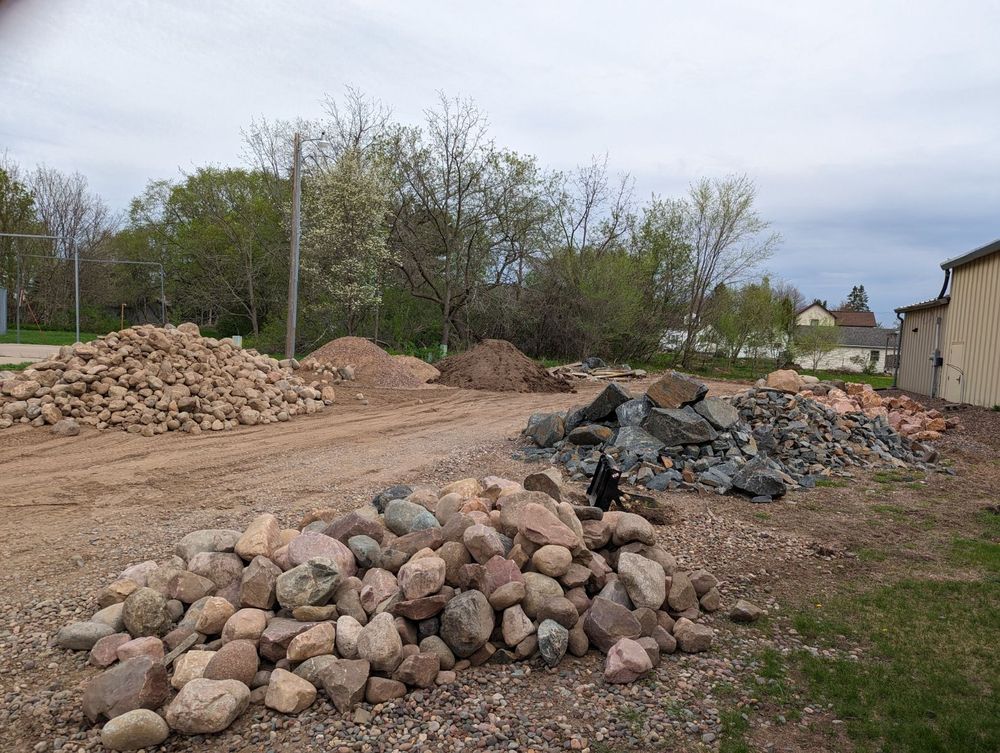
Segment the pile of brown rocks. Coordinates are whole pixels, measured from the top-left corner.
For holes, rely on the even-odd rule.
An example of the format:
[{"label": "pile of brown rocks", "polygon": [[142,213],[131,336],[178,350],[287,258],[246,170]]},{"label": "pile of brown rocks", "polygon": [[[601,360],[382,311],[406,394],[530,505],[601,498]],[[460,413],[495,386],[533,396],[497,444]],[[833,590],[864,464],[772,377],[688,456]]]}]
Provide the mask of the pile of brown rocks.
[{"label": "pile of brown rocks", "polygon": [[295,415],[320,411],[336,399],[333,387],[318,382],[308,385],[294,376],[289,364],[234,345],[232,340],[201,337],[196,324],[187,323],[176,327],[138,326],[111,333],[91,342],[62,347],[57,356],[0,381],[0,429],[20,423],[42,426],[51,425],[57,434],[76,435],[81,424],[105,428],[116,428],[148,436],[178,430],[194,433],[288,420]]},{"label": "pile of brown rocks", "polygon": [[880,395],[871,385],[862,383],[847,383],[837,380],[822,381],[810,375],[800,375],[794,370],[786,369],[772,372],[764,379],[760,381],[759,386],[780,390],[789,393],[799,393],[831,408],[838,414],[845,415],[859,413],[871,418],[883,418],[889,426],[900,434],[919,442],[935,441],[941,438],[942,434],[959,424],[956,418],[947,418],[939,411],[927,408],[919,402],[906,395]]},{"label": "pile of brown rocks", "polygon": [[403,696],[408,690],[456,682],[456,672],[473,665],[533,660],[553,667],[568,653],[580,657],[594,647],[604,653],[606,682],[632,682],[659,663],[661,653],[705,651],[711,646],[715,632],[700,619],[722,606],[717,580],[705,570],[685,571],[656,541],[654,526],[638,515],[573,505],[555,470],[530,475],[523,484],[496,477],[460,480],[442,488],[395,486],[376,496],[371,504],[346,515],[322,508],[305,515],[299,529],[282,529],[273,514],[260,515],[244,530],[199,530],[178,541],[173,558],[132,565],[96,596],[99,610],[87,621],[66,625],[54,639],[61,648],[90,651],[90,662],[104,671],[87,684],[82,701],[87,718],[103,724],[102,739],[112,749],[159,744],[169,733],[200,734],[218,732],[229,726],[252,702],[292,715],[310,706],[322,690],[341,713],[365,701],[376,704]]}]

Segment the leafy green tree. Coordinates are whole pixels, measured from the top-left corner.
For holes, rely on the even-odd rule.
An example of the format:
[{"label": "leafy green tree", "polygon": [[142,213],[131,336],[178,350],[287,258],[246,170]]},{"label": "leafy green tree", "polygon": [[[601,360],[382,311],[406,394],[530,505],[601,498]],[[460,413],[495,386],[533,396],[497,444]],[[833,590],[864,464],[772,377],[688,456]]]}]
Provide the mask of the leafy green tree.
[{"label": "leafy green tree", "polygon": [[[38,231],[34,202],[34,198],[16,162],[4,153],[0,157],[0,232],[11,233],[33,233]],[[8,289],[9,305],[13,307],[16,285],[16,264],[15,251],[17,243],[14,238],[0,237],[0,286]]]},{"label": "leafy green tree", "polygon": [[280,206],[273,199],[273,177],[261,172],[230,168],[201,167],[180,182],[156,181],[149,184],[145,193],[131,204],[129,229],[140,234],[141,242],[136,248],[143,257],[164,262],[170,283],[169,299],[174,313],[210,325],[224,323],[236,333],[245,327],[257,336],[268,316],[280,309],[286,299],[287,237]]},{"label": "leafy green tree", "polygon": [[812,370],[817,370],[825,356],[837,348],[840,343],[840,336],[838,328],[834,325],[821,325],[817,326],[800,326],[796,328],[792,346],[792,352],[795,357],[805,359],[810,366]]}]

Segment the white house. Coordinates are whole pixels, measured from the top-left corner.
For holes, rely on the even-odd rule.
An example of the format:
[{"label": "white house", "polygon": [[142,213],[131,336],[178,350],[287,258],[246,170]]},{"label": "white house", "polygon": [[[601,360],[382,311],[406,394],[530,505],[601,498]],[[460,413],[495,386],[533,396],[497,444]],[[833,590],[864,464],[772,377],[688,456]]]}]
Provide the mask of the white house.
[{"label": "white house", "polygon": [[[813,303],[797,312],[796,321],[798,327],[827,326],[835,327],[839,337],[838,347],[823,354],[818,363],[818,369],[837,371],[863,371],[867,366],[877,372],[887,372],[894,368],[898,334],[896,329],[877,327],[874,313],[867,311],[830,310],[818,303]],[[803,367],[813,368],[813,360],[807,355],[802,355],[797,359]]]}]

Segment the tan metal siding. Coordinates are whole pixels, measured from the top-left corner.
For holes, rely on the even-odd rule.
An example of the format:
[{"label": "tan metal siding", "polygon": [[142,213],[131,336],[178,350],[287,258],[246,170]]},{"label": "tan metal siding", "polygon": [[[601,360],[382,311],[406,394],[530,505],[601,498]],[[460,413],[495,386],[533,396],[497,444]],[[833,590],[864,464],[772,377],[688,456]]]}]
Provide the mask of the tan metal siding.
[{"label": "tan metal siding", "polygon": [[951,384],[953,394],[964,386],[964,402],[989,407],[1000,403],[1000,253],[995,253],[980,259],[954,268],[951,289],[948,335],[942,350],[946,363],[942,379],[957,380],[960,376],[956,369],[948,367],[949,348],[955,343],[956,360],[961,353],[964,384]]},{"label": "tan metal siding", "polygon": [[905,313],[902,330],[902,341],[897,384],[899,388],[924,395],[930,395],[932,390],[933,368],[931,357],[935,347],[935,336],[938,316],[942,318],[940,344],[943,356],[947,345],[948,315],[949,305],[946,304]]}]

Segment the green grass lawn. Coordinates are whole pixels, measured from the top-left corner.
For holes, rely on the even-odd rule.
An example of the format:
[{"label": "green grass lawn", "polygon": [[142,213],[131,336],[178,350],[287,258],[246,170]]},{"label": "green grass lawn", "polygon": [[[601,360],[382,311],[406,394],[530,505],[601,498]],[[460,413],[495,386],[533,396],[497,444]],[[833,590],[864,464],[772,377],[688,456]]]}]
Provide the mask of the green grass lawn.
[{"label": "green grass lawn", "polygon": [[[59,346],[64,345],[70,345],[76,342],[75,331],[43,330],[22,328],[20,340],[21,344],[35,344]],[[0,336],[0,343],[17,343],[16,331],[9,328],[7,333]],[[81,332],[80,341],[86,342],[94,339],[100,335],[93,333]]]}]

